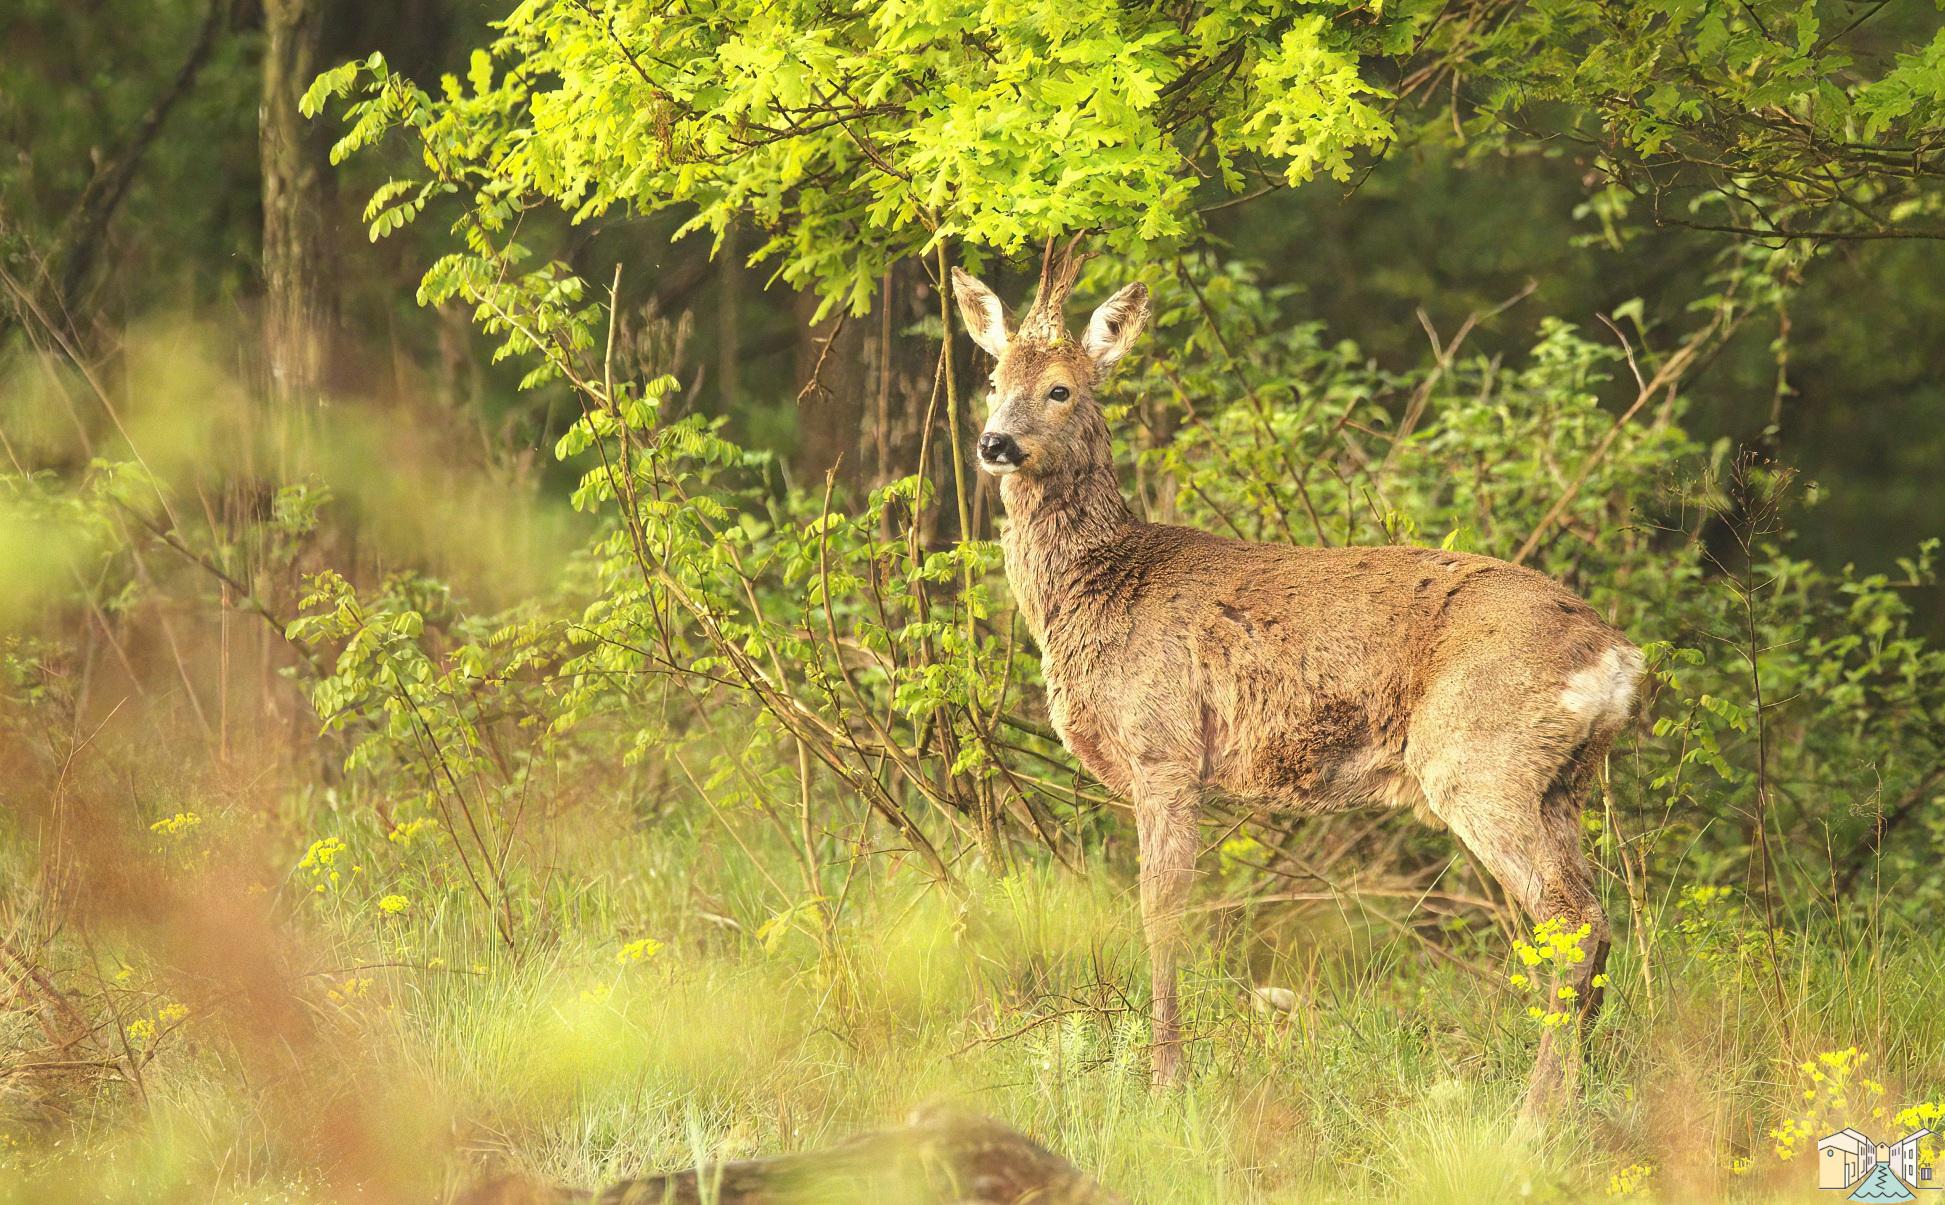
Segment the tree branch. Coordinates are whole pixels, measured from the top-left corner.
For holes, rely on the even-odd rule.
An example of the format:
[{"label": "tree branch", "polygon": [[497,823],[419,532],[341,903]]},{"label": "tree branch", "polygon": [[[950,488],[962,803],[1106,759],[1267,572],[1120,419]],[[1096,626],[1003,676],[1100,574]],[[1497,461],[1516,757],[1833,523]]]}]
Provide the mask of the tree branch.
[{"label": "tree branch", "polygon": [[72,323],[71,313],[103,242],[105,232],[169,114],[190,91],[213,52],[227,23],[231,0],[211,0],[204,20],[183,62],[166,88],[157,96],[129,134],[120,152],[92,176],[77,200],[73,213],[65,224],[56,258],[63,261],[55,301],[61,320]]}]

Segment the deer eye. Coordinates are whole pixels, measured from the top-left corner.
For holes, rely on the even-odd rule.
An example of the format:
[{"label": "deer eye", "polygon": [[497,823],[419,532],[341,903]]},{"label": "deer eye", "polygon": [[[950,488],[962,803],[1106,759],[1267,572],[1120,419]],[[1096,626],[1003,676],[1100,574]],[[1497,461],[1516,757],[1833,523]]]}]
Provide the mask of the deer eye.
[{"label": "deer eye", "polygon": [[1071,395],[1068,387],[1061,385],[1056,385],[1050,391],[1048,397],[1057,402],[1063,402],[1068,400]]}]

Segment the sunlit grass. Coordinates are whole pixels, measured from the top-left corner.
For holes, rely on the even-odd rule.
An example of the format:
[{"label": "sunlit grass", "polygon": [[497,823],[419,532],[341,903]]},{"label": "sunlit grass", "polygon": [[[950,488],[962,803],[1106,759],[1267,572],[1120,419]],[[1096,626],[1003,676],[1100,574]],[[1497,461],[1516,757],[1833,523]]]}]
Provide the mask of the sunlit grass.
[{"label": "sunlit grass", "polygon": [[[545,853],[578,869],[535,886],[516,949],[508,950],[437,854],[389,840],[379,825],[347,816],[335,865],[359,869],[320,893],[300,867],[308,833],[273,837],[291,876],[273,910],[301,939],[309,1045],[277,1073],[218,1001],[199,1001],[186,1023],[155,1038],[139,1089],[103,1078],[50,1119],[16,1088],[7,1101],[5,1200],[328,1199],[346,1170],[319,1156],[352,1130],[355,1174],[437,1195],[493,1169],[584,1187],[709,1159],[818,1148],[940,1101],[1007,1119],[1137,1201],[1570,1199],[1606,1195],[1612,1177],[1641,1162],[1655,1166],[1643,1193],[1792,1192],[1805,1164],[1780,1164],[1761,1131],[1791,1108],[1790,1053],[1874,1037],[1905,1099],[1922,1098],[1945,1043],[1931,1000],[1937,947],[1900,936],[1877,957],[1840,965],[1808,935],[1787,968],[1789,1051],[1764,979],[1715,962],[1720,949],[1666,940],[1652,1008],[1629,955],[1616,959],[1622,996],[1589,1061],[1586,1106],[1546,1134],[1518,1130],[1513,1119],[1534,1031],[1521,994],[1416,956],[1408,939],[1366,944],[1322,928],[1313,940],[1282,928],[1269,968],[1325,963],[1287,1015],[1256,1012],[1214,949],[1190,977],[1197,1077],[1185,1093],[1157,1095],[1146,1087],[1144,965],[1122,873],[1104,866],[1085,877],[1037,863],[955,894],[874,863],[860,873],[834,926],[815,915],[766,928],[785,904],[739,852],[789,862],[749,817],[732,857],[704,819],[642,829],[557,824]],[[152,1016],[177,985],[149,981],[135,943],[127,1016]],[[217,809],[195,831],[207,841],[243,827]],[[37,1035],[10,1013],[9,1049],[31,1048]],[[140,825],[142,837],[163,848],[189,835]],[[210,873],[198,890],[234,889],[236,881]],[[200,863],[179,858],[170,873],[195,880]],[[1752,1158],[1753,1176],[1731,1174],[1736,1155]],[[411,902],[395,913],[377,905],[395,894]]]}]

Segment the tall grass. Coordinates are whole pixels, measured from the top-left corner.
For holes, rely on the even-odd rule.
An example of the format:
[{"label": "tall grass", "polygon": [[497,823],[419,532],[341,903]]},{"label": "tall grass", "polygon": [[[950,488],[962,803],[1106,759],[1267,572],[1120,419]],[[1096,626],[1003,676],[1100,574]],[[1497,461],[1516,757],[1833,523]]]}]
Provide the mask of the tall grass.
[{"label": "tall grass", "polygon": [[[1584,1103],[1548,1132],[1519,1131],[1512,1119],[1535,1032],[1520,993],[1428,956],[1411,936],[1336,923],[1244,925],[1228,940],[1248,946],[1255,983],[1234,973],[1239,960],[1215,942],[1188,977],[1195,1080],[1184,1093],[1157,1096],[1145,1085],[1145,990],[1124,867],[1029,864],[1000,879],[975,872],[957,897],[880,860],[858,871],[851,904],[831,931],[778,922],[763,862],[781,874],[795,855],[760,817],[676,817],[650,827],[566,821],[547,840],[555,873],[533,887],[544,919],[510,956],[453,875],[357,813],[293,812],[260,820],[219,802],[186,832],[149,832],[140,813],[121,819],[132,856],[158,859],[178,899],[144,921],[138,904],[84,948],[52,943],[47,953],[77,1007],[113,1010],[136,1051],[127,1068],[27,1069],[43,1039],[18,1007],[9,1011],[4,1200],[338,1200],[349,1185],[381,1199],[430,1199],[494,1170],[587,1186],[698,1161],[819,1147],[941,1101],[1005,1118],[1138,1201],[1574,1199],[1602,1195],[1625,1168],[1653,1166],[1640,1191],[1670,1201],[1790,1196],[1814,1178],[1806,1159],[1778,1160],[1766,1131],[1798,1112],[1801,1058],[1856,1044],[1875,1052],[1889,1103],[1937,1093],[1945,1041],[1935,995],[1945,948],[1932,933],[1889,931],[1872,944],[1829,915],[1794,932],[1783,953],[1789,1012],[1776,1012],[1743,917],[1664,931],[1654,948],[1658,985],[1648,993],[1629,942],[1617,947],[1615,1007],[1592,1046]],[[225,962],[275,945],[301,1016],[271,1028],[228,995],[249,987]],[[259,904],[224,933],[183,915],[238,889]],[[225,866],[225,842],[257,840],[258,870],[292,880],[267,892]],[[337,885],[293,867],[311,839],[339,838]],[[1488,930],[1461,949],[1498,978],[1517,970]],[[195,942],[237,944],[190,977],[164,961]],[[8,905],[18,906],[26,840],[9,836]],[[1294,1008],[1265,1013],[1248,988],[1291,986]],[[145,1029],[178,1001],[188,1010],[177,1024]]]}]

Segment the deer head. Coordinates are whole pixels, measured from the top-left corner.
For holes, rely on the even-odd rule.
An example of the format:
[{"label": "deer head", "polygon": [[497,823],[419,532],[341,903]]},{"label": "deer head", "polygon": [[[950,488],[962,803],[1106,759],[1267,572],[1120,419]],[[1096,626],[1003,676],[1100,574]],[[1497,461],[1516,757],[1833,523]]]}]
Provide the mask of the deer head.
[{"label": "deer head", "polygon": [[1067,332],[1062,312],[1082,262],[1073,253],[1078,238],[1061,252],[1049,241],[1035,301],[1015,329],[1010,330],[1003,305],[989,287],[959,268],[953,271],[953,288],[963,318],[975,342],[995,359],[987,422],[977,444],[979,467],[991,474],[1056,475],[1109,464],[1111,450],[1105,421],[1094,397],[1096,387],[1133,344],[1148,320],[1149,300],[1146,287],[1137,281],[1122,288],[1095,311],[1078,343]]}]

